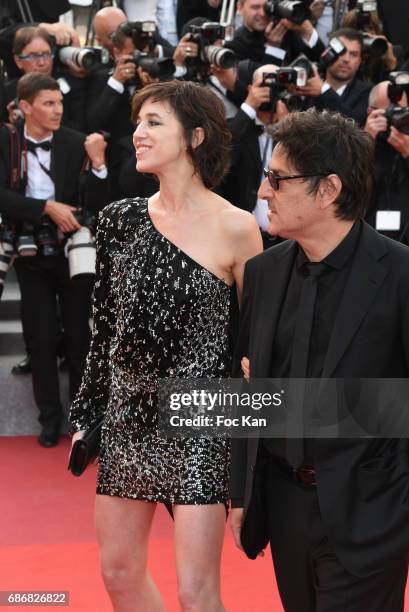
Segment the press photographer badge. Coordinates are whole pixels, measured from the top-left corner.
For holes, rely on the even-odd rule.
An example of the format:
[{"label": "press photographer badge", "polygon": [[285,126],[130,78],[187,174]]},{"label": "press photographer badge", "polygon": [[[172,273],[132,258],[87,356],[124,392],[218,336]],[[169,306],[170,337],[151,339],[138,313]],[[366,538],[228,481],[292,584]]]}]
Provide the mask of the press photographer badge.
[{"label": "press photographer badge", "polygon": [[392,210],[379,210],[376,214],[376,229],[379,231],[399,231],[401,227],[401,212]]}]

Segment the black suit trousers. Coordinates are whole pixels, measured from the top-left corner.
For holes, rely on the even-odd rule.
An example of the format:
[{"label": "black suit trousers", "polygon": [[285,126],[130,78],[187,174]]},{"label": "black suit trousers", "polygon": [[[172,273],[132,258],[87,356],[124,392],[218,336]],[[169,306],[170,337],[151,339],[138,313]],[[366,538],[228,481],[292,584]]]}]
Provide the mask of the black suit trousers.
[{"label": "black suit trousers", "polygon": [[34,397],[39,410],[39,420],[42,425],[59,426],[62,415],[57,362],[58,345],[60,334],[59,313],[64,331],[65,348],[68,366],[70,400],[75,396],[80,385],[90,341],[89,317],[93,282],[90,277],[69,278],[68,260],[62,254],[55,257],[42,258],[21,257],[16,260],[15,267],[21,293],[22,321],[32,365],[32,380]]},{"label": "black suit trousers", "polygon": [[276,578],[284,609],[288,612],[403,612],[405,587],[408,568],[408,557],[402,558],[385,565],[382,571],[365,578],[359,578],[346,571],[338,560],[326,535],[320,512],[316,488],[293,481],[291,476],[284,474],[271,458],[264,461],[265,502],[268,509],[268,528]]}]

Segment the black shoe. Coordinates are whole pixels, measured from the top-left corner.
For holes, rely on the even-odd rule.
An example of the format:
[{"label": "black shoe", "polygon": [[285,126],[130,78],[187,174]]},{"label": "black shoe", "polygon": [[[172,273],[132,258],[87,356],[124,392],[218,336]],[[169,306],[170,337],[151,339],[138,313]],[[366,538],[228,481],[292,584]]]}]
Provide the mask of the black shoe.
[{"label": "black shoe", "polygon": [[16,375],[27,374],[31,373],[31,360],[29,356],[26,356],[23,360],[13,366],[11,370],[11,373]]},{"label": "black shoe", "polygon": [[59,428],[54,426],[44,426],[38,438],[38,441],[40,445],[46,448],[54,447],[58,444],[59,438]]}]

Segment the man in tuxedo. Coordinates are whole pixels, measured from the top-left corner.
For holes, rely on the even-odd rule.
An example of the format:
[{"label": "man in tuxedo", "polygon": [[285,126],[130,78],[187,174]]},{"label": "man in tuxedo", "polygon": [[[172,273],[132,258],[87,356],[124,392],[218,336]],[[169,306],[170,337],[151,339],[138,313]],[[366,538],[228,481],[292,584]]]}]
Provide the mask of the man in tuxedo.
[{"label": "man in tuxedo", "polygon": [[[276,144],[258,195],[269,203],[270,232],[289,239],[250,260],[245,269],[240,331],[236,359],[236,376],[242,367],[249,378],[334,378],[343,380],[365,378],[407,378],[409,373],[409,249],[377,233],[362,220],[368,201],[373,152],[371,138],[340,115],[312,110],[290,114],[272,130]],[[253,559],[270,542],[277,581],[285,612],[403,612],[409,545],[409,444],[407,439],[353,438],[311,439],[290,437],[233,440],[231,489],[232,505],[232,527],[236,543]]]},{"label": "man in tuxedo", "polygon": [[[85,137],[80,133],[60,126],[62,114],[62,96],[57,82],[48,75],[31,72],[20,79],[17,91],[25,121],[18,128],[18,138],[11,138],[6,126],[0,129],[0,212],[4,223],[13,228],[20,254],[14,263],[21,292],[23,329],[31,359],[34,398],[39,410],[39,420],[42,426],[39,442],[44,448],[57,444],[62,415],[57,366],[57,351],[60,331],[59,314],[64,329],[71,398],[75,395],[80,383],[90,340],[89,318],[92,281],[90,276],[70,278],[68,263],[64,250],[68,236],[82,227],[74,214],[77,207],[85,208],[96,215],[106,203],[107,171],[105,164],[105,143],[101,135],[95,134]],[[37,254],[27,247],[34,241],[37,246]],[[85,165],[86,155],[89,159],[90,172]]]},{"label": "man in tuxedo", "polygon": [[373,85],[358,78],[358,72],[361,65],[363,44],[360,32],[350,28],[342,28],[332,34],[332,38],[338,38],[346,48],[346,52],[339,56],[337,60],[327,67],[324,82],[315,68],[315,75],[309,79],[305,87],[298,88],[300,94],[309,97],[309,104],[320,110],[326,109],[339,112],[348,117],[353,118],[361,127],[365,123],[367,111],[369,93]]}]

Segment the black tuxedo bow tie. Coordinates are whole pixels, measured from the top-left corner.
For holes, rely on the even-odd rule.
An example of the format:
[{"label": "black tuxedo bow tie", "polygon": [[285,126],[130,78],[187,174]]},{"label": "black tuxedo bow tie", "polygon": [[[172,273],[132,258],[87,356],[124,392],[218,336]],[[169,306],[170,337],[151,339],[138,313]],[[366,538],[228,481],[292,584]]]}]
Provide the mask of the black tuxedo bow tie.
[{"label": "black tuxedo bow tie", "polygon": [[255,124],[255,129],[258,136],[264,134],[265,130],[264,126],[263,125]]},{"label": "black tuxedo bow tie", "polygon": [[51,147],[51,141],[49,140],[44,141],[40,142],[34,142],[30,140],[26,140],[27,146],[27,150],[35,154],[36,150],[36,149],[40,148],[46,151],[50,151]]}]

